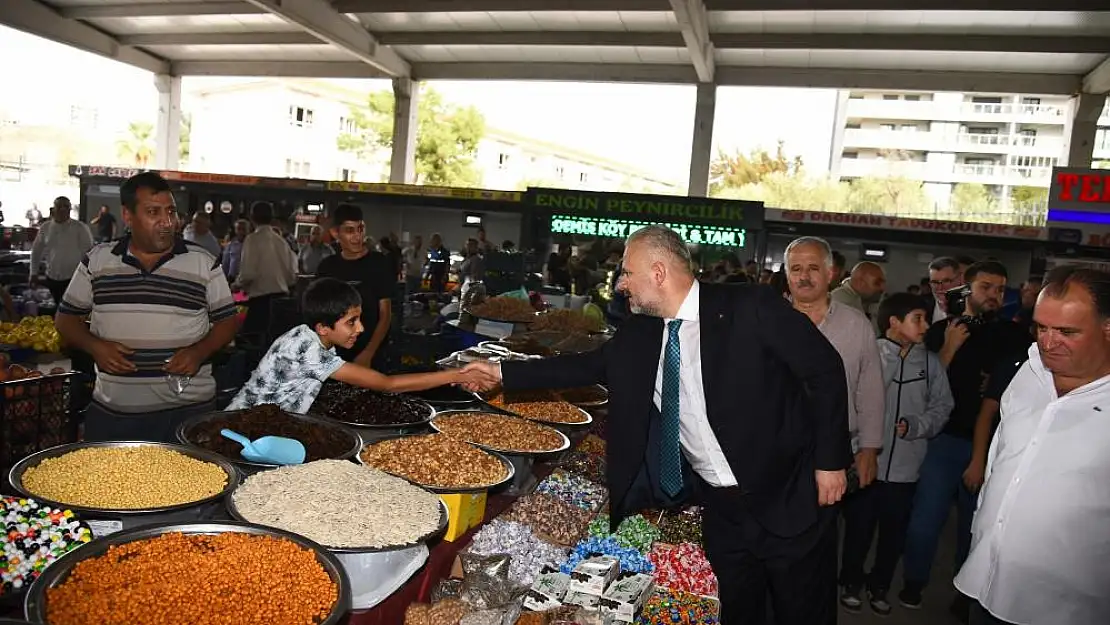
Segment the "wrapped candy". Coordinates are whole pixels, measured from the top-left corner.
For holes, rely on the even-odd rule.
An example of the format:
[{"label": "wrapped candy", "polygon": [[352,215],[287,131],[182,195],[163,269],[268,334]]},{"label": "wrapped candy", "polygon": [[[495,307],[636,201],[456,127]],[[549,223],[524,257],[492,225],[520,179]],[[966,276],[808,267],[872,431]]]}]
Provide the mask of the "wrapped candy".
[{"label": "wrapped candy", "polygon": [[579,476],[598,484],[604,484],[606,465],[604,457],[580,451],[576,451],[571,453],[562,465],[563,470]]},{"label": "wrapped candy", "polygon": [[610,535],[610,517],[603,513],[591,521],[589,528],[590,535],[601,538],[611,537],[616,540],[618,544],[646,553],[650,550],[652,545],[660,536],[659,530],[641,515],[635,515],[624,519],[620,524],[616,533]]},{"label": "wrapped candy", "polygon": [[607,491],[604,487],[594,483],[585,478],[562,471],[555,471],[536,487],[535,493],[540,494],[545,494],[584,510],[593,512],[599,509],[607,498]]},{"label": "wrapped candy", "polygon": [[657,543],[648,556],[655,568],[654,578],[657,586],[713,597],[719,596],[717,579],[704,552],[699,546],[689,543],[685,543],[675,546]]},{"label": "wrapped candy", "polygon": [[636,625],[719,625],[719,603],[714,599],[700,596],[685,592],[662,589],[657,589],[656,593],[650,598],[636,620]]},{"label": "wrapped candy", "polygon": [[73,549],[92,540],[93,536],[87,525],[77,520],[71,511],[51,508],[40,504],[33,499],[6,497],[0,499],[0,525],[3,529],[3,549],[0,553],[0,595],[25,590],[42,572],[51,563]]},{"label": "wrapped candy", "polygon": [[578,543],[575,547],[569,558],[560,568],[561,572],[569,574],[585,558],[595,555],[609,555],[619,559],[621,571],[629,571],[635,573],[651,573],[654,567],[650,561],[638,550],[620,545],[615,539],[591,537]]},{"label": "wrapped candy", "polygon": [[702,517],[701,508],[694,506],[678,512],[666,512],[659,523],[661,534],[660,541],[669,544],[693,543],[703,546],[702,531]]},{"label": "wrapped candy", "polygon": [[559,567],[566,559],[568,551],[545,542],[536,537],[528,526],[516,522],[499,519],[493,519],[476,534],[466,552],[482,555],[507,554],[510,558],[508,577],[515,583],[530,587],[538,573],[544,566]]}]

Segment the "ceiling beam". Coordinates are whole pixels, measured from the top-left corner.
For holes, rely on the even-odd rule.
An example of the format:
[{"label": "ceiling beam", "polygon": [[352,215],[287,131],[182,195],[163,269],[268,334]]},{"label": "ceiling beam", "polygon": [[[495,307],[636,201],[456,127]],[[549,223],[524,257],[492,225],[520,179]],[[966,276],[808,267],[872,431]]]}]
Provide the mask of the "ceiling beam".
[{"label": "ceiling beam", "polygon": [[1057,74],[1034,74],[995,72],[923,71],[814,68],[791,68],[718,66],[716,81],[718,85],[821,88],[828,89],[864,89],[978,92],[1033,93],[1067,95],[1077,93],[1082,77]]},{"label": "ceiling beam", "polygon": [[212,15],[232,15],[261,14],[266,12],[257,7],[241,2],[176,2],[168,3],[70,6],[59,9],[59,14],[71,19],[92,19],[115,18],[193,16]]},{"label": "ceiling beam", "polygon": [[168,73],[170,66],[168,62],[150,53],[121,45],[119,41],[94,27],[72,19],[65,18],[49,7],[35,0],[2,0],[0,4],[0,23],[15,29],[144,69],[156,73]]},{"label": "ceiling beam", "polygon": [[387,46],[380,45],[375,38],[357,22],[337,11],[325,0],[245,0],[251,4],[280,17],[290,23],[298,26],[320,40],[340,48],[365,63],[392,77],[408,77],[411,71],[408,63]]},{"label": "ceiling beam", "polygon": [[172,64],[173,74],[184,76],[227,76],[272,77],[337,78],[385,78],[389,76],[365,63],[357,61],[251,61],[217,60],[215,61],[177,61]]},{"label": "ceiling beam", "polygon": [[693,65],[700,81],[708,83],[714,81],[715,61],[712,41],[710,40],[707,10],[702,0],[669,0],[671,6]]},{"label": "ceiling beam", "polygon": [[712,11],[772,11],[795,10],[820,11],[836,10],[843,11],[889,11],[896,8],[897,12],[920,11],[996,11],[1000,10],[1013,11],[1093,11],[1094,5],[1087,0],[1015,0],[1006,2],[1004,6],[990,0],[900,0],[896,4],[886,0],[705,0],[708,9]]},{"label": "ceiling beam", "polygon": [[682,48],[685,44],[679,32],[638,32],[526,31],[519,32],[489,31],[476,32],[470,31],[423,32],[418,31],[378,32],[379,42],[391,45],[513,45],[518,46],[541,45],[568,46],[660,47]]},{"label": "ceiling beam", "polygon": [[1108,56],[1094,69],[1083,78],[1083,92],[1091,94],[1103,94],[1110,93],[1110,56]]},{"label": "ceiling beam", "polygon": [[175,45],[194,46],[237,45],[321,45],[322,43],[317,37],[305,32],[280,32],[210,33],[170,33],[123,35],[118,37],[120,44],[130,46],[160,46]]},{"label": "ceiling beam", "polygon": [[414,13],[437,12],[537,11],[670,11],[668,0],[334,0],[333,5],[342,13]]},{"label": "ceiling beam", "polygon": [[413,77],[419,80],[518,80],[553,81],[692,84],[698,82],[698,78],[692,66],[681,64],[603,64],[581,63],[533,63],[521,62],[463,63],[413,63]]}]

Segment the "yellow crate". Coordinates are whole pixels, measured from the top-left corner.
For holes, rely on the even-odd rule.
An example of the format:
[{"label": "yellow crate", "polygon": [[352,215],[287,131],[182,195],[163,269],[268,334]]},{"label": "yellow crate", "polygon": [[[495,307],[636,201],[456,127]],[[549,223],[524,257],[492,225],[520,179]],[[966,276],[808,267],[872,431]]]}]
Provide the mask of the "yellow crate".
[{"label": "yellow crate", "polygon": [[461,493],[441,494],[440,496],[448,508],[449,520],[448,528],[444,540],[453,541],[483,521],[487,499],[487,492],[473,494],[467,493]]}]

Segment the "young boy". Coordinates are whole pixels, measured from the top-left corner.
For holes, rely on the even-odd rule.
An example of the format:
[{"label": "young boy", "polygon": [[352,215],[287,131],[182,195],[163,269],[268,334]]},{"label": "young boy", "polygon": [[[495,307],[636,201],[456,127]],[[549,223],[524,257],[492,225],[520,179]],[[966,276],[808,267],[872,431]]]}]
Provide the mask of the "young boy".
[{"label": "young boy", "polygon": [[[843,587],[840,602],[849,611],[860,611],[862,604],[861,593],[866,581],[869,603],[873,611],[881,615],[890,615],[891,606],[887,598],[895,568],[903,552],[919,469],[925,456],[929,439],[939,433],[946,423],[954,404],[945,370],[938,357],[922,345],[928,326],[928,304],[920,297],[904,292],[887,297],[879,306],[877,320],[883,336],[878,339],[886,393],[883,449],[879,457],[877,481],[850,496],[863,500],[846,509],[841,581]],[[863,568],[877,527],[879,535],[875,558],[870,574],[865,576]]]},{"label": "young boy", "polygon": [[302,308],[305,323],[290,330],[275,340],[248,381],[228,406],[227,410],[249,408],[259,404],[272,403],[289,412],[302,414],[308,412],[325,380],[332,378],[345,383],[378,391],[402,392],[423,390],[447,384],[463,384],[473,387],[480,386],[481,374],[472,367],[431,373],[388,376],[358,364],[346,362],[336,354],[336,347],[352,347],[364,329],[360,320],[362,300],[355,288],[340,280],[325,278],[315,281],[307,287],[303,297]]}]

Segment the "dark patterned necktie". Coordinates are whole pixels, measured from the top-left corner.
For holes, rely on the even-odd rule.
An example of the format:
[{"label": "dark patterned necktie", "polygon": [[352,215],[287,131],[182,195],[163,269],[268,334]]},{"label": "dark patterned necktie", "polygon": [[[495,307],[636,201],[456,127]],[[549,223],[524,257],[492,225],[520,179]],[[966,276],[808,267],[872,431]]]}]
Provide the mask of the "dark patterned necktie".
[{"label": "dark patterned necktie", "polygon": [[683,483],[679,429],[680,415],[680,392],[681,356],[679,334],[682,321],[677,319],[668,322],[668,337],[664,355],[662,383],[661,414],[662,418],[660,442],[660,484],[665,493],[674,497],[683,489]]}]

